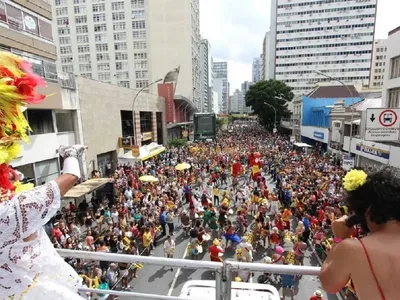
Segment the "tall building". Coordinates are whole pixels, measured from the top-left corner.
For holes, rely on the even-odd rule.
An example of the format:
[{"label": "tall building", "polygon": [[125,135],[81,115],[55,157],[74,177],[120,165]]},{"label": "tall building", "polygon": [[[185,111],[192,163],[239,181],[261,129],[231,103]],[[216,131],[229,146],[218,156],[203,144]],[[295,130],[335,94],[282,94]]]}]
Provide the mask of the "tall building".
[{"label": "tall building", "polygon": [[207,39],[202,39],[200,46],[200,104],[199,109],[203,112],[209,112],[211,108],[211,103],[212,103],[211,99],[212,93],[211,95],[213,80],[211,51],[211,47]]},{"label": "tall building", "polygon": [[243,93],[239,90],[237,88],[231,97],[231,112],[236,113],[243,113]]},{"label": "tall building", "polygon": [[242,99],[241,103],[239,105],[241,108],[243,113],[251,113],[251,107],[247,107],[245,101],[245,97],[247,92],[254,83],[246,81],[241,84],[241,91],[243,96]]},{"label": "tall building", "polygon": [[381,89],[383,85],[384,79],[385,67],[386,61],[387,43],[387,39],[378,39],[374,41],[374,46],[371,65],[371,73],[369,87],[372,89]]},{"label": "tall building", "polygon": [[262,60],[259,56],[259,58],[255,58],[253,59],[252,70],[252,81],[255,83],[261,80],[262,74]]},{"label": "tall building", "polygon": [[271,35],[270,42],[271,48],[270,63],[274,63],[274,78],[286,82],[290,86],[295,94],[306,94],[311,91],[316,81],[327,80],[322,76],[314,72],[319,71],[347,83],[368,85],[370,73],[376,15],[377,0],[359,1],[335,0],[320,0],[316,1],[304,0],[271,0]]},{"label": "tall building", "polygon": [[400,40],[400,26],[389,32],[387,41],[386,60],[386,66],[384,75],[385,77],[384,84],[382,88],[382,107],[399,108],[400,106],[400,50],[399,46]]},{"label": "tall building", "polygon": [[167,72],[180,66],[180,73],[175,92],[184,96],[199,104],[200,83],[199,76],[199,0],[164,0],[161,6],[158,1],[137,0],[125,1],[85,0],[56,0],[52,8],[55,30],[55,41],[58,49],[59,61],[59,67],[64,71],[125,87],[136,88],[142,88],[155,81],[164,77]]},{"label": "tall building", "polygon": [[227,62],[214,62],[213,64],[214,82],[214,90],[218,93],[218,97],[220,110],[221,113],[228,113],[229,107],[229,92],[228,73]]},{"label": "tall building", "polygon": [[270,62],[270,51],[271,53],[270,46],[270,32],[266,32],[263,42],[263,52],[261,56],[262,60],[261,75],[261,80],[268,80],[273,78],[273,72],[271,72],[270,67],[271,63]]}]

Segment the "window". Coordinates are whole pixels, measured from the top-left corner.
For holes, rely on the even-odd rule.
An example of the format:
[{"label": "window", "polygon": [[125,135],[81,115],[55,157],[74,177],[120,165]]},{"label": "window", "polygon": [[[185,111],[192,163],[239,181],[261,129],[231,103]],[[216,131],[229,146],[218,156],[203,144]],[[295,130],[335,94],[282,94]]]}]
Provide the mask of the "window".
[{"label": "window", "polygon": [[78,53],[81,53],[90,52],[90,46],[88,45],[78,45]]},{"label": "window", "polygon": [[128,70],[128,62],[126,61],[122,62],[116,62],[116,70]]},{"label": "window", "polygon": [[97,65],[98,71],[109,71],[110,69],[110,64],[108,63],[100,63]]},{"label": "window", "polygon": [[131,0],[131,5],[133,9],[136,8],[144,8],[144,0]]},{"label": "window", "polygon": [[124,22],[117,22],[113,23],[113,30],[116,31],[122,30],[126,30],[126,23]]},{"label": "window", "polygon": [[125,13],[123,12],[113,12],[112,15],[112,20],[115,21],[121,20],[125,20]]},{"label": "window", "polygon": [[71,46],[61,46],[60,49],[60,53],[63,54],[67,54],[72,53],[72,49]]},{"label": "window", "polygon": [[127,60],[128,58],[128,54],[124,52],[117,52],[119,53],[115,53],[115,60]]},{"label": "window", "polygon": [[116,73],[116,78],[120,80],[123,79],[129,79],[129,72],[127,71],[124,71]]},{"label": "window", "polygon": [[114,49],[118,51],[119,50],[127,50],[127,43],[125,42],[118,42],[117,44],[117,41],[114,45]]},{"label": "window", "polygon": [[113,11],[120,10],[124,10],[124,1],[121,1],[117,2],[113,2],[111,6],[111,7]]},{"label": "window", "polygon": [[95,34],[95,41],[98,42],[108,42],[107,33],[102,33],[98,34]]},{"label": "window", "polygon": [[59,43],[62,44],[71,44],[71,40],[70,37],[60,37],[59,39]]},{"label": "window", "polygon": [[66,64],[71,63],[72,59],[73,60],[72,56],[62,56],[61,58],[61,62],[62,64]]},{"label": "window", "polygon": [[106,43],[102,44],[96,44],[96,50],[97,52],[106,51],[104,52],[108,51],[108,44],[104,44]]},{"label": "window", "polygon": [[85,4],[86,2],[86,0],[74,0],[73,3],[76,4]]},{"label": "window", "polygon": [[140,112],[140,125],[141,133],[148,132],[152,132],[152,112]]},{"label": "window", "polygon": [[389,96],[388,107],[393,108],[398,108],[400,103],[400,88],[396,88],[394,89],[390,89],[389,92]]},{"label": "window", "polygon": [[143,88],[148,86],[148,80],[136,80],[136,88]]},{"label": "window", "polygon": [[391,58],[390,63],[390,79],[392,79],[400,77],[400,56],[396,56],[398,57]]},{"label": "window", "polygon": [[142,71],[136,71],[135,73],[136,79],[147,79],[148,71],[146,70]]},{"label": "window", "polygon": [[96,54],[96,57],[97,61],[108,61],[110,60],[109,55],[108,53],[104,53],[100,54]]},{"label": "window", "polygon": [[95,25],[94,27],[94,31],[97,32],[102,32],[107,31],[107,29],[106,24],[101,24],[99,25]]},{"label": "window", "polygon": [[54,133],[53,120],[52,115],[52,111],[50,110],[38,110],[36,109],[32,110],[28,109],[27,111],[28,121],[32,130],[32,134],[35,135],[41,134]]},{"label": "window", "polygon": [[134,55],[134,59],[147,59],[147,53],[135,53]]},{"label": "window", "polygon": [[63,65],[62,68],[62,72],[69,73],[73,73],[73,66],[71,65]]},{"label": "window", "polygon": [[67,111],[63,112],[56,112],[55,114],[56,116],[57,132],[73,132],[74,130],[74,123],[73,125],[74,120],[74,116],[72,111]]},{"label": "window", "polygon": [[90,62],[91,58],[90,54],[82,54],[84,55],[79,55],[78,58],[79,62]]},{"label": "window", "polygon": [[92,74],[90,73],[81,73],[81,75],[82,77],[92,79]]},{"label": "window", "polygon": [[82,72],[91,72],[92,70],[91,65],[89,64],[80,64],[79,67],[79,71]]},{"label": "window", "polygon": [[145,26],[145,21],[132,21],[132,28],[135,29],[143,29],[147,28]]},{"label": "window", "polygon": [[130,85],[129,81],[119,81],[117,85],[121,87],[129,88],[130,86]]},{"label": "window", "polygon": [[146,30],[133,30],[132,33],[133,39],[146,39]]},{"label": "window", "polygon": [[134,41],[133,44],[133,49],[146,49],[146,41]]},{"label": "window", "polygon": [[126,32],[120,32],[118,33],[114,33],[114,39],[115,41],[122,40],[126,40]]},{"label": "window", "polygon": [[61,35],[65,35],[63,34],[68,35],[70,34],[70,28],[68,27],[63,27],[65,28],[60,27],[59,29],[58,27],[58,34]]},{"label": "window", "polygon": [[354,124],[352,126],[352,136],[354,137],[359,135],[359,127],[361,126]]},{"label": "window", "polygon": [[76,17],[75,18],[75,23],[79,24],[83,23],[87,23],[87,16],[78,16]]},{"label": "window", "polygon": [[93,20],[95,23],[98,22],[102,22],[106,21],[106,14],[104,13],[99,13],[97,14],[93,14]]},{"label": "window", "polygon": [[37,177],[36,182],[38,184],[43,184],[47,182],[57,179],[57,176],[58,178],[60,174],[59,165],[59,160],[56,158],[47,160],[43,161],[37,162],[35,164],[35,172]]},{"label": "window", "polygon": [[101,12],[105,11],[105,4],[93,4],[93,12]]},{"label": "window", "polygon": [[120,114],[121,114],[122,135],[122,137],[134,136],[133,117],[133,113],[134,112],[130,111],[121,110]]},{"label": "window", "polygon": [[68,17],[60,17],[58,18],[57,19],[57,25],[61,26],[62,25],[67,25],[69,24],[69,20]]},{"label": "window", "polygon": [[132,19],[144,19],[145,17],[145,11],[143,10],[135,10],[137,11],[132,11]]},{"label": "window", "polygon": [[77,42],[78,44],[89,43],[89,39],[88,35],[80,35],[78,36],[77,37]]},{"label": "window", "polygon": [[147,69],[147,61],[142,61],[140,62],[135,62],[135,69]]},{"label": "window", "polygon": [[62,7],[60,8],[56,8],[56,15],[58,16],[63,15],[67,15],[68,13],[68,8],[66,7]]},{"label": "window", "polygon": [[67,0],[56,0],[55,3],[56,6],[65,5],[67,4]]},{"label": "window", "polygon": [[79,34],[84,33],[88,33],[88,26],[86,25],[80,25],[76,26],[76,33]]},{"label": "window", "polygon": [[80,6],[75,6],[74,9],[74,13],[77,14],[86,14],[87,12],[87,10],[86,5],[82,5]]},{"label": "window", "polygon": [[99,72],[98,75],[98,79],[102,81],[106,80],[110,80],[110,74],[108,71],[107,73],[103,72]]}]

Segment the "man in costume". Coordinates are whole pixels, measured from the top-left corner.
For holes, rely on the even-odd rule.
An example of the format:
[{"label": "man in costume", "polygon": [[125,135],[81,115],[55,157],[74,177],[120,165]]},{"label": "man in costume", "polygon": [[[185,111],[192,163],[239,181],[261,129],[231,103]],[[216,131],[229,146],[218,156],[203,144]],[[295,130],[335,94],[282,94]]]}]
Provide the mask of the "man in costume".
[{"label": "man in costume", "polygon": [[21,109],[24,105],[37,103],[44,99],[45,95],[37,95],[34,90],[37,86],[45,84],[44,80],[32,73],[31,66],[24,60],[9,53],[0,52],[0,201],[0,259],[1,263],[0,274],[0,299],[27,299],[31,300],[42,299],[82,299],[77,293],[82,281],[73,268],[69,265],[57,254],[48,237],[43,227],[59,210],[62,196],[73,187],[81,176],[79,160],[85,150],[85,146],[61,147],[60,154],[64,159],[64,168],[63,173],[59,178],[44,185],[34,188],[32,184],[22,184],[18,181],[23,179],[23,175],[12,169],[9,164],[20,152],[19,140],[29,141],[26,131],[30,129]]}]

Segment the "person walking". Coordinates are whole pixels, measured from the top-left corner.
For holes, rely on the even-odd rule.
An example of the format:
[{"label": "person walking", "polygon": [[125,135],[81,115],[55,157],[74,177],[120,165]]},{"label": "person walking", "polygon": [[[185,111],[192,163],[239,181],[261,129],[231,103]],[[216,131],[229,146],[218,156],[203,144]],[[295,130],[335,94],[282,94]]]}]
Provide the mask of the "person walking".
[{"label": "person walking", "polygon": [[[166,240],[164,243],[164,256],[168,258],[173,258],[174,253],[175,249],[175,242],[172,238],[171,235],[168,235]],[[173,269],[171,266],[171,271],[172,273]]]}]

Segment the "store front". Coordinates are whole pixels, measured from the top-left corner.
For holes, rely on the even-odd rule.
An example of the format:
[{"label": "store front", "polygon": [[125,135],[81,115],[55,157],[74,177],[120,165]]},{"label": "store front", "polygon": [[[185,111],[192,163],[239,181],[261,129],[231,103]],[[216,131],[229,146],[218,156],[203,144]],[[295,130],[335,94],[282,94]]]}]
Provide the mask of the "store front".
[{"label": "store front", "polygon": [[379,143],[362,140],[354,138],[352,139],[351,152],[356,155],[356,166],[363,167],[380,167],[383,165],[388,165],[390,158],[390,145],[387,145]]},{"label": "store front", "polygon": [[327,128],[318,127],[310,126],[301,126],[301,141],[305,143],[309,144],[317,148],[323,152],[327,151],[328,142],[329,134],[329,129]]}]

